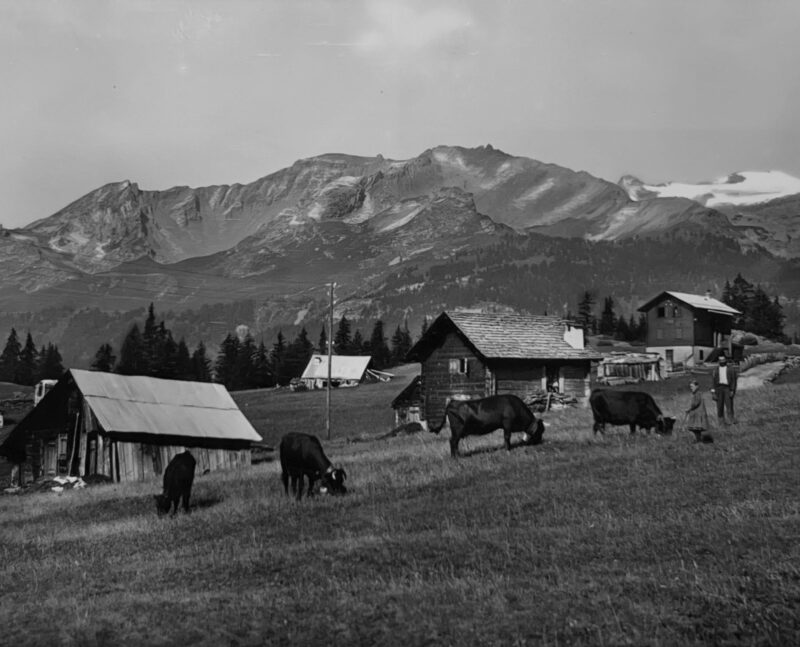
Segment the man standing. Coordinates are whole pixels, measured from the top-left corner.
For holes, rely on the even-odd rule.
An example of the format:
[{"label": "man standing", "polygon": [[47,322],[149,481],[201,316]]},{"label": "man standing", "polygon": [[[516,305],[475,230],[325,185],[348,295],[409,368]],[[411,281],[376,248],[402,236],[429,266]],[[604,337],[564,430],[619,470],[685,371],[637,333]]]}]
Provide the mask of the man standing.
[{"label": "man standing", "polygon": [[717,415],[718,423],[727,426],[729,423],[725,416],[725,410],[727,407],[730,423],[735,424],[734,407],[733,402],[737,387],[737,381],[738,377],[736,367],[728,365],[726,356],[723,354],[719,356],[718,365],[714,370],[712,376],[712,381],[717,407]]}]

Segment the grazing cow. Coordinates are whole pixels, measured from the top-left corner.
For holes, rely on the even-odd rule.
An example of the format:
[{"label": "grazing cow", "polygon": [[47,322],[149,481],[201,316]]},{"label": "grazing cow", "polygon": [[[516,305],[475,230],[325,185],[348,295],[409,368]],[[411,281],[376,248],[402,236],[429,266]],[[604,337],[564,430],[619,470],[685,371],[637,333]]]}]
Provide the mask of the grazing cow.
[{"label": "grazing cow", "polygon": [[168,513],[171,507],[173,516],[177,511],[179,500],[181,500],[184,512],[189,512],[189,501],[195,472],[196,460],[188,450],[174,456],[164,471],[163,482],[163,493],[159,495],[153,495],[156,501],[158,513],[163,514]]},{"label": "grazing cow", "polygon": [[314,495],[314,485],[317,480],[321,481],[320,491],[335,495],[346,494],[344,483],[347,474],[343,468],[335,468],[325,454],[318,438],[312,435],[299,432],[290,432],[283,436],[280,443],[280,460],[282,472],[282,481],[287,496],[289,492],[289,480],[291,476],[292,490],[299,501],[302,497],[306,475],[309,479],[308,498]]},{"label": "grazing cow", "polygon": [[671,434],[676,418],[664,416],[651,395],[641,391],[617,391],[605,389],[594,389],[591,394],[589,400],[594,418],[593,431],[604,433],[605,424],[618,425],[629,425],[631,434],[635,433],[637,426],[647,430],[655,428],[657,433],[664,434]]},{"label": "grazing cow", "polygon": [[430,431],[438,434],[448,421],[451,431],[450,445],[452,458],[458,457],[458,445],[461,438],[472,435],[484,435],[501,428],[504,432],[505,448],[510,451],[511,447],[511,432],[523,432],[524,443],[533,445],[541,443],[544,427],[543,421],[536,418],[527,406],[519,397],[509,394],[502,394],[474,400],[451,400],[446,407],[442,422],[438,427],[431,427]]}]

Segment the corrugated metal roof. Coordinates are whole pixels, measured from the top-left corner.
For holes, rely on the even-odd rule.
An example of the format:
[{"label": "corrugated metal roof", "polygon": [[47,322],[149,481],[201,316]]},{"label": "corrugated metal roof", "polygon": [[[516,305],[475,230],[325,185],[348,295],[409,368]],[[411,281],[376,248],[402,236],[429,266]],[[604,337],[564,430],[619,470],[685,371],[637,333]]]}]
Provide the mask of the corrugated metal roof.
[{"label": "corrugated metal roof", "polygon": [[[371,356],[346,356],[336,355],[331,357],[331,379],[342,380],[360,380],[363,376],[371,359]],[[313,354],[300,379],[328,379],[328,355]]]},{"label": "corrugated metal roof", "polygon": [[561,317],[511,314],[488,314],[456,311],[444,313],[486,359],[575,359],[586,360],[599,359],[601,355],[589,349],[573,347],[564,340],[564,334],[567,324]]},{"label": "corrugated metal roof", "polygon": [[220,384],[171,380],[140,376],[129,376],[76,369],[68,371],[104,430],[109,433],[124,434],[153,434],[212,440],[260,442],[262,439],[242,413],[224,386]]}]

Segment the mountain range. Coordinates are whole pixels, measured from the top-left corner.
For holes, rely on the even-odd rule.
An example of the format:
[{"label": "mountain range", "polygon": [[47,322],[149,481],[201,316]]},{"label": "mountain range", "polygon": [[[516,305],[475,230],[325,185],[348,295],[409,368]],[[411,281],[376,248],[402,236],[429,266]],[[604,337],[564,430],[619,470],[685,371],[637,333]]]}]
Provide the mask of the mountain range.
[{"label": "mountain range", "polygon": [[[459,306],[530,309],[562,308],[580,285],[611,295],[629,311],[650,289],[717,290],[738,272],[770,287],[786,301],[787,320],[795,322],[800,241],[800,180],[779,172],[738,172],[714,182],[647,184],[629,175],[614,183],[570,169],[504,153],[489,145],[476,148],[436,146],[407,161],[329,153],[303,160],[251,183],[151,191],[128,180],[99,187],[52,215],[19,229],[0,229],[0,325],[30,328],[63,346],[69,325],[82,309],[94,308],[110,321],[119,320],[119,329],[88,330],[66,340],[76,348],[69,359],[83,365],[95,350],[98,333],[118,337],[134,312],[152,301],[175,320],[194,319],[185,331],[189,336],[220,335],[196,312],[226,303],[253,303],[249,326],[266,334],[303,325],[322,325],[326,303],[326,283],[337,283],[337,311],[354,318],[420,319],[443,308]],[[514,261],[504,276],[512,283],[522,271],[533,284],[521,291],[530,295],[529,305],[517,303],[494,269]],[[567,261],[562,287],[548,272]],[[598,283],[603,265],[619,269]],[[662,250],[670,252],[659,268],[653,265]]]}]

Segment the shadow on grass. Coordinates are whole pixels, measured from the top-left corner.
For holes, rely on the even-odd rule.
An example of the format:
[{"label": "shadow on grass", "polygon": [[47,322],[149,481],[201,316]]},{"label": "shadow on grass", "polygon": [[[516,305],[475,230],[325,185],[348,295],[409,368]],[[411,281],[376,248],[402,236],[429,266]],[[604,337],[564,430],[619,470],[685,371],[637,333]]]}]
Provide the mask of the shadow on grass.
[{"label": "shadow on grass", "polygon": [[200,510],[210,508],[223,502],[225,498],[220,494],[214,493],[212,494],[208,494],[196,497],[192,497],[190,506],[190,510]]},{"label": "shadow on grass", "polygon": [[[459,448],[459,458],[466,458],[477,455],[490,454],[501,451],[506,452],[505,445],[503,444],[496,446],[484,446],[471,449],[464,449],[462,445]],[[512,440],[510,444],[511,451],[519,448],[532,447],[540,447],[546,442],[544,439],[537,443],[532,443],[521,440],[516,441]]]}]

